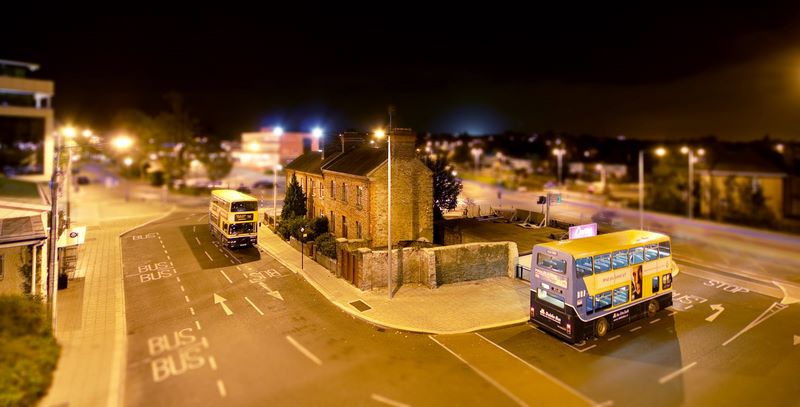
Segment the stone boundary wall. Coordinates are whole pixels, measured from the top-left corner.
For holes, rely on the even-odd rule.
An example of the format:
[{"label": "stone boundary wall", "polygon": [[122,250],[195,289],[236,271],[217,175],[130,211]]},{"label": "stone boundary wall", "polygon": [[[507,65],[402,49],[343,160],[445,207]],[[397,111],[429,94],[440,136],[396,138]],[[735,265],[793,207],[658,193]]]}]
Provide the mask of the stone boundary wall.
[{"label": "stone boundary wall", "polygon": [[[432,288],[445,284],[489,278],[507,276],[513,278],[518,255],[517,245],[512,242],[481,242],[431,248],[411,248],[395,249],[392,267],[393,273],[393,285],[416,283]],[[368,290],[387,286],[387,251],[375,251],[365,248],[361,248],[355,251],[358,266],[356,271],[359,290]]]}]

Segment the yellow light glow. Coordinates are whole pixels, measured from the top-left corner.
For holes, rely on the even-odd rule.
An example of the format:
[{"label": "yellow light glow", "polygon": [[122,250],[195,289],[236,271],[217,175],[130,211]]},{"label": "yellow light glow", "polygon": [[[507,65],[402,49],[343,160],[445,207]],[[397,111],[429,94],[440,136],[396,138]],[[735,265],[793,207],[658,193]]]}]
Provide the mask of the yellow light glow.
[{"label": "yellow light glow", "polygon": [[658,147],[655,151],[655,154],[660,157],[662,157],[666,155],[667,154],[667,150],[666,149],[662,147]]},{"label": "yellow light glow", "polygon": [[699,148],[697,151],[697,154],[700,156],[704,156],[705,154],[705,150],[703,148]]},{"label": "yellow light glow", "polygon": [[74,127],[70,126],[64,126],[66,127],[62,128],[62,133],[65,137],[69,138],[73,138],[75,137],[77,133]]},{"label": "yellow light glow", "polygon": [[93,134],[93,133],[90,129],[86,129],[82,132],[82,136],[85,138],[90,138]]},{"label": "yellow light glow", "polygon": [[254,142],[249,143],[247,147],[249,151],[258,151],[260,150],[260,146],[258,142],[252,141]]},{"label": "yellow light glow", "polygon": [[126,157],[123,161],[125,165],[129,167],[133,163],[133,159],[130,157]]},{"label": "yellow light glow", "polygon": [[112,140],[112,146],[118,150],[125,150],[133,145],[133,139],[130,137],[125,135],[121,135],[116,137]]},{"label": "yellow light glow", "polygon": [[385,137],[385,131],[382,129],[378,129],[374,131],[374,136],[377,138],[381,139]]},{"label": "yellow light glow", "polygon": [[681,147],[680,152],[683,154],[688,154],[689,150],[690,149],[686,146],[682,146],[684,147]]}]

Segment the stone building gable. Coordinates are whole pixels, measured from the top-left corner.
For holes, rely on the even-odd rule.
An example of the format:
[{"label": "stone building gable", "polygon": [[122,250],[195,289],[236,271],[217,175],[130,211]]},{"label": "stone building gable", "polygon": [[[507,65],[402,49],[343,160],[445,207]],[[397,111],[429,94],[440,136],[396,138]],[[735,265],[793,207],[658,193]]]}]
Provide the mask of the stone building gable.
[{"label": "stone building gable", "polygon": [[[429,241],[433,241],[433,187],[432,172],[423,163],[416,159],[410,160],[392,160],[392,241],[425,239]],[[370,173],[370,179],[373,187],[370,191],[370,210],[373,215],[370,232],[373,238],[372,247],[387,247],[387,166],[385,162]]]}]

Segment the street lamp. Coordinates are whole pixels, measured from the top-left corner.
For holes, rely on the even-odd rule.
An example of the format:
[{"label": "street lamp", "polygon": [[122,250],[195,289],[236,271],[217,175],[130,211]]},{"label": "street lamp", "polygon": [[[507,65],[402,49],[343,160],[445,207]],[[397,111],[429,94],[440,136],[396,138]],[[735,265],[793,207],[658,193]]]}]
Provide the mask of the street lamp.
[{"label": "street lamp", "polygon": [[304,244],[306,236],[305,229],[305,228],[301,226],[300,230],[301,234],[301,270],[305,269],[304,268]]},{"label": "street lamp", "polygon": [[554,148],[552,151],[553,155],[557,156],[558,168],[558,183],[560,187],[562,184],[562,167],[563,157],[566,152],[566,150],[562,147],[558,147],[560,148]]},{"label": "street lamp", "polygon": [[474,156],[475,162],[475,170],[478,171],[479,164],[480,158],[483,152],[483,149],[474,147],[470,150],[472,152],[470,153]]},{"label": "street lamp", "polygon": [[375,137],[381,139],[386,136],[387,140],[387,201],[387,247],[387,262],[388,266],[387,271],[387,278],[388,298],[391,299],[393,297],[391,285],[392,281],[392,260],[393,250],[391,229],[392,227],[391,182],[392,178],[391,167],[391,125],[388,134],[380,128],[374,132]]},{"label": "street lamp", "polygon": [[[697,159],[695,156],[695,152],[690,148],[684,145],[680,150],[682,154],[688,155],[688,197],[687,201],[688,211],[688,218],[693,219],[694,206],[693,202],[694,176],[694,164]],[[705,149],[699,148],[696,153],[697,155],[702,156],[705,154]]]},{"label": "street lamp", "polygon": [[[126,172],[130,171],[130,167],[133,163],[133,159],[130,157],[126,157],[123,161],[124,164],[126,168]],[[125,182],[125,202],[129,201],[129,181],[126,177]]]},{"label": "street lamp", "polygon": [[277,172],[283,169],[280,164],[273,165],[273,227],[276,227],[277,213],[276,209],[277,187]]}]

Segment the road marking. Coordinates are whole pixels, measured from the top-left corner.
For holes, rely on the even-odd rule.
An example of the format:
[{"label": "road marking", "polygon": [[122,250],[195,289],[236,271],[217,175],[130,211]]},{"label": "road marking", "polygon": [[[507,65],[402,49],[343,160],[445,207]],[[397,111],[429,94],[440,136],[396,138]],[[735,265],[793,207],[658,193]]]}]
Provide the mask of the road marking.
[{"label": "road marking", "polygon": [[633,332],[642,328],[641,326],[636,326],[638,327],[635,327],[629,330],[629,332]]},{"label": "road marking", "polygon": [[316,364],[320,366],[323,362],[307,349],[297,342],[295,339],[288,335],[286,335],[286,339],[297,349]]},{"label": "road marking", "polygon": [[494,386],[508,397],[521,406],[527,406],[528,404],[523,401],[489,376],[481,370],[476,367],[472,365],[458,354],[451,350],[431,335],[428,335],[429,338],[439,345],[448,352],[454,356],[469,367],[480,376],[485,380]]},{"label": "road marking", "polygon": [[201,245],[201,242],[200,242],[198,237],[195,236],[195,240],[196,240],[198,245]]},{"label": "road marking", "polygon": [[195,320],[195,323],[198,330],[202,330],[201,326],[199,322],[200,321]]},{"label": "road marking", "polygon": [[793,346],[800,344],[800,336],[796,335],[793,335]]},{"label": "road marking", "polygon": [[222,269],[219,270],[222,274],[229,282],[229,283],[233,284],[233,282],[232,281]]},{"label": "road marking", "polygon": [[189,297],[187,296],[185,296],[185,300],[187,303],[190,302]]},{"label": "road marking", "polygon": [[262,282],[257,283],[268,292],[268,295],[273,296],[273,297],[282,301],[284,300],[282,296],[277,290],[273,291],[262,281]]},{"label": "road marking", "polygon": [[185,292],[185,290],[184,286],[181,285],[180,288],[182,292]]},{"label": "road marking", "polygon": [[656,318],[658,319],[655,319],[649,322],[651,324],[653,324],[660,321],[660,318]]},{"label": "road marking", "polygon": [[225,303],[226,299],[214,293],[214,304],[220,304],[222,307],[226,315],[229,316],[233,314],[233,313],[230,309]]},{"label": "road marking", "polygon": [[219,392],[222,397],[225,397],[226,395],[226,391],[225,386],[222,380],[220,379],[221,380],[217,380],[217,385]]},{"label": "road marking", "polygon": [[204,252],[208,258],[212,261],[213,261],[213,259],[206,250],[205,252],[204,250]]},{"label": "road marking", "polygon": [[[196,226],[193,226],[193,232],[196,232]],[[388,247],[388,244],[387,245]]]},{"label": "road marking", "polygon": [[717,311],[711,315],[705,319],[705,320],[709,322],[713,322],[725,309],[721,304],[712,304],[714,305],[710,305],[711,309]]},{"label": "road marking", "polygon": [[243,273],[244,278],[247,279],[248,277],[246,273]]},{"label": "road marking", "polygon": [[676,314],[677,312],[678,311],[673,311],[669,313],[668,312],[668,316],[670,316],[670,317]]},{"label": "road marking", "polygon": [[734,340],[739,336],[749,330],[758,325],[765,320],[776,314],[778,312],[788,307],[788,306],[780,303],[774,302],[770,307],[738,333],[725,342],[724,342],[722,346],[726,346],[726,345]]},{"label": "road marking", "polygon": [[261,315],[263,316],[264,314],[248,297],[244,297],[247,302]]},{"label": "road marking", "polygon": [[181,282],[180,277],[176,277],[176,281],[179,282]]},{"label": "road marking", "polygon": [[195,315],[195,311],[194,311],[193,307],[189,307],[189,308],[191,315],[195,316],[193,315]]},{"label": "road marking", "polygon": [[574,346],[570,344],[565,342],[560,342],[580,353],[582,353],[593,348],[597,346],[598,345],[592,345],[582,349]]},{"label": "road marking", "polygon": [[211,369],[215,371],[217,370],[217,367],[215,359],[213,356],[209,356],[208,358]]},{"label": "road marking", "polygon": [[693,303],[692,305],[688,305],[685,309],[686,310],[688,310],[692,308],[693,307]]},{"label": "road marking", "polygon": [[237,265],[238,266],[235,266],[237,270],[241,271],[241,267]]},{"label": "road marking", "polygon": [[168,260],[171,260],[171,257],[168,255],[166,256]]},{"label": "road marking", "polygon": [[678,370],[660,378],[659,380],[659,384],[663,384],[669,381],[683,373],[694,367],[697,363],[698,362],[692,362],[692,363]]},{"label": "road marking", "polygon": [[168,254],[168,251],[166,250],[163,251],[165,252],[163,253]]},{"label": "road marking", "polygon": [[371,399],[389,405],[396,407],[410,407],[410,405],[390,399],[380,395],[374,393],[372,394],[371,395]]},{"label": "road marking", "polygon": [[203,346],[207,349],[209,348],[209,344],[207,339],[204,335],[201,339]]},{"label": "road marking", "polygon": [[621,335],[617,335],[615,336],[610,338],[606,341],[610,341],[609,342],[617,339],[621,337]]}]

